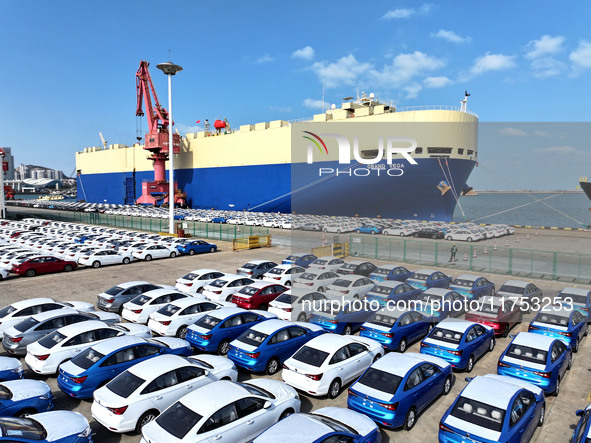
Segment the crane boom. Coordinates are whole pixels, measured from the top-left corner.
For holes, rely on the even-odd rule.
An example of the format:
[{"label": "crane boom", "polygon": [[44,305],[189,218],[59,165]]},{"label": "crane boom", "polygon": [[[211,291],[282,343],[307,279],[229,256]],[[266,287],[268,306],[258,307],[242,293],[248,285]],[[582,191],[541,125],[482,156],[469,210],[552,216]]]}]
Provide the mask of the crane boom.
[{"label": "crane boom", "polygon": [[[137,103],[136,112],[136,116],[143,116],[142,101],[145,102],[145,108],[148,113],[147,117],[149,126],[149,133],[164,132],[168,132],[169,120],[167,111],[159,103],[148,68],[150,63],[142,60],[136,74]],[[155,106],[152,107],[151,95],[153,94]]]}]

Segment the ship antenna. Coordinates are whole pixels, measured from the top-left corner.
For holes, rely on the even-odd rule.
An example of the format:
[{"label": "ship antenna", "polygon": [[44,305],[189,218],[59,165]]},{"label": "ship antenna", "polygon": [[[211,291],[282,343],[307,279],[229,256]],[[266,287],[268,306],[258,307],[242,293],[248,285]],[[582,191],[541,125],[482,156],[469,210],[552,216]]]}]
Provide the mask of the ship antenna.
[{"label": "ship antenna", "polygon": [[467,112],[467,104],[468,98],[471,94],[468,93],[466,89],[464,99],[460,102],[461,104],[460,112]]}]

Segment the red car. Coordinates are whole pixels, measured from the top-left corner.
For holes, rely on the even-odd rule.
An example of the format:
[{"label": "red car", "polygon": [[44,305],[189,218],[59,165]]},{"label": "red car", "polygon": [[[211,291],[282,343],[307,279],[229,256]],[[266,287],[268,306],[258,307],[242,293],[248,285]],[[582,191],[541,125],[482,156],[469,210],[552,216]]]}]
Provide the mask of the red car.
[{"label": "red car", "polygon": [[492,327],[496,336],[500,336],[507,337],[510,329],[514,326],[522,321],[522,313],[519,303],[514,303],[510,300],[505,300],[502,304],[502,297],[484,296],[478,300],[479,309],[467,312],[465,316],[466,320],[475,322]]},{"label": "red car", "polygon": [[266,282],[258,281],[242,288],[232,296],[232,302],[236,304],[239,307],[250,309],[257,309],[266,310],[270,302],[272,301],[289,288],[282,285]]},{"label": "red car", "polygon": [[72,261],[67,261],[51,256],[38,256],[30,259],[18,265],[13,266],[12,271],[13,272],[19,275],[26,275],[27,277],[31,277],[40,274],[65,271],[68,272],[77,269],[77,263]]}]

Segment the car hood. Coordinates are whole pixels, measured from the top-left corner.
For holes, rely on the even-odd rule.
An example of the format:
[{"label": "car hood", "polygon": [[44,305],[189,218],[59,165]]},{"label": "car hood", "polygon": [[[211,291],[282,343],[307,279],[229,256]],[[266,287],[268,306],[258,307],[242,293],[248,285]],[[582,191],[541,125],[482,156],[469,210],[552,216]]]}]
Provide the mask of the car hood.
[{"label": "car hood", "polygon": [[175,437],[166,431],[156,423],[156,420],[153,420],[143,427],[142,432],[142,441],[146,441],[148,443],[159,443],[163,442],[172,443],[181,442],[181,440]]},{"label": "car hood", "polygon": [[92,312],[99,317],[100,321],[102,321],[109,324],[117,323],[121,322],[121,317],[117,314],[110,312],[98,311]]},{"label": "car hood", "polygon": [[291,398],[296,398],[298,395],[296,390],[292,387],[282,382],[276,380],[266,379],[260,379],[250,380],[246,383],[248,384],[259,387],[269,392],[275,396],[277,400],[285,400]]},{"label": "car hood", "polygon": [[94,311],[94,305],[91,303],[79,301],[67,301],[67,303],[71,304],[73,309],[75,309],[79,311]]},{"label": "car hood", "polygon": [[326,407],[314,411],[314,414],[328,416],[326,417],[331,417],[343,423],[353,427],[362,435],[367,435],[376,429],[377,427],[373,420],[369,419],[368,417],[345,408],[333,407]]},{"label": "car hood", "polygon": [[33,397],[44,395],[52,391],[48,385],[42,381],[22,379],[23,380],[8,381],[1,383],[4,385],[14,394],[10,400],[14,402],[24,400]]},{"label": "car hood", "polygon": [[149,341],[155,342],[158,344],[163,343],[167,345],[171,349],[179,349],[183,348],[190,347],[190,344],[186,340],[174,337],[154,337],[153,339],[149,339]]},{"label": "car hood", "polygon": [[7,371],[11,370],[16,369],[22,366],[20,362],[17,358],[7,357],[2,357],[4,356],[0,357],[0,371]]},{"label": "car hood", "polygon": [[33,418],[40,423],[47,430],[47,441],[56,441],[67,437],[76,434],[83,432],[89,425],[87,420],[81,413],[73,413],[69,411],[51,411],[53,412],[39,414],[35,414]]}]

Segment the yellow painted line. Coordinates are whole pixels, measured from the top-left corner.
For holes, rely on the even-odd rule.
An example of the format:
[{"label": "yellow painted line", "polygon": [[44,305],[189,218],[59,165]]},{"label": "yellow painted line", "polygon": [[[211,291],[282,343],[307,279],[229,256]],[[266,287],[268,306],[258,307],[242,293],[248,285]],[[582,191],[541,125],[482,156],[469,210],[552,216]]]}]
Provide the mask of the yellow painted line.
[{"label": "yellow painted line", "polygon": [[591,393],[590,391],[587,397],[587,402],[591,402]]},{"label": "yellow painted line", "polygon": [[557,230],[560,228],[554,227],[549,228],[553,230]]},{"label": "yellow painted line", "polygon": [[566,230],[572,230],[572,228],[566,227],[562,229]]}]

